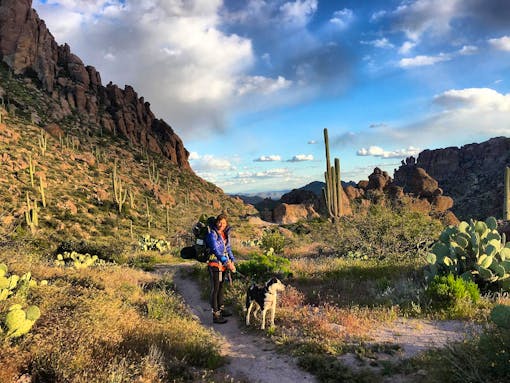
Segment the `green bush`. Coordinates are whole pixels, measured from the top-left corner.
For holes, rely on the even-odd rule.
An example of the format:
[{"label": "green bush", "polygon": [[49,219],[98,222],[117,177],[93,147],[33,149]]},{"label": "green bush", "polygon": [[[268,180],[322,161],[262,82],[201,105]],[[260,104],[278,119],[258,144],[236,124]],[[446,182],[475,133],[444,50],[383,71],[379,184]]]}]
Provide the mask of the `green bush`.
[{"label": "green bush", "polygon": [[275,274],[280,274],[286,277],[291,275],[290,264],[289,260],[281,256],[276,255],[272,249],[271,249],[264,254],[256,254],[252,256],[250,260],[239,263],[237,267],[240,273],[252,277],[257,280],[263,280]]},{"label": "green bush", "polygon": [[480,299],[480,293],[478,287],[474,282],[465,280],[450,274],[446,276],[436,276],[427,287],[425,291],[426,296],[429,300],[431,307],[442,310],[451,317],[465,316]]},{"label": "green bush", "polygon": [[267,251],[273,248],[274,253],[279,254],[283,253],[285,245],[285,237],[276,229],[266,229],[263,234],[259,245],[262,250]]},{"label": "green bush", "polygon": [[358,258],[378,259],[383,260],[425,259],[428,247],[438,236],[442,228],[440,221],[431,218],[425,214],[376,205],[372,205],[366,214],[358,214],[342,217],[337,226],[337,234],[335,239],[331,238],[331,244],[340,255],[356,254]]}]

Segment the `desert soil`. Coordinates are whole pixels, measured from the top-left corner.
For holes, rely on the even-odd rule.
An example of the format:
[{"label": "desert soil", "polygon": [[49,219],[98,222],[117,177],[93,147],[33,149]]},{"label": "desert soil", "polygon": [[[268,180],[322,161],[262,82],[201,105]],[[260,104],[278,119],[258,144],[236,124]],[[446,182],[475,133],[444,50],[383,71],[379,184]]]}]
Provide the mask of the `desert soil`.
[{"label": "desert soil", "polygon": [[223,345],[221,352],[227,358],[228,362],[221,370],[236,381],[255,383],[277,383],[316,382],[315,378],[308,373],[299,369],[291,357],[277,353],[274,344],[262,336],[249,334],[236,316],[229,317],[226,324],[213,324],[211,309],[209,303],[202,299],[200,290],[197,282],[186,276],[185,270],[190,265],[177,265],[158,268],[158,272],[166,272],[173,273],[173,280],[177,291],[182,297],[193,313],[200,321],[204,327],[213,329]]}]

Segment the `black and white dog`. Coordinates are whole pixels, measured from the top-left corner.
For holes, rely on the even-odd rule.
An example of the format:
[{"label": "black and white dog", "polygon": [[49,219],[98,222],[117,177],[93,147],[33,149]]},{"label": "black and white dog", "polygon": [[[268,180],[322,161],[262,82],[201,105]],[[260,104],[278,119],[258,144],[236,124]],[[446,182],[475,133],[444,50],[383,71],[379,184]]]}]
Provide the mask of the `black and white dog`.
[{"label": "black and white dog", "polygon": [[274,326],[274,322],[277,300],[277,291],[284,291],[285,285],[277,278],[273,277],[262,287],[252,284],[247,291],[246,304],[246,308],[247,312],[246,317],[246,325],[250,325],[250,314],[253,307],[255,306],[254,317],[257,318],[258,311],[262,310],[262,320],[261,329],[265,329],[266,312],[271,309],[271,326]]}]

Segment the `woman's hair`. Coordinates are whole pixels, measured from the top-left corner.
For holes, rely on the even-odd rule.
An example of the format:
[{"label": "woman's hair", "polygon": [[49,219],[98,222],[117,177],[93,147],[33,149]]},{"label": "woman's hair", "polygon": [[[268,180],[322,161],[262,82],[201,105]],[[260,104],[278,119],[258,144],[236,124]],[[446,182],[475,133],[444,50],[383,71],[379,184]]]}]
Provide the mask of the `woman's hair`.
[{"label": "woman's hair", "polygon": [[227,215],[223,213],[220,214],[216,217],[215,224],[218,224],[221,220],[225,219],[224,220],[228,223]]}]

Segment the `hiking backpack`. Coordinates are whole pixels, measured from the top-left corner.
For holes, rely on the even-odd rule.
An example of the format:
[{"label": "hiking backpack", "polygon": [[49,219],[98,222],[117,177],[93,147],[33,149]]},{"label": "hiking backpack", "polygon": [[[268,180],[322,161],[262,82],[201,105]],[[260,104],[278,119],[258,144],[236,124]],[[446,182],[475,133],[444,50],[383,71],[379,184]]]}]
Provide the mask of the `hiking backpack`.
[{"label": "hiking backpack", "polygon": [[192,231],[194,238],[194,242],[193,246],[189,246],[181,249],[181,257],[185,259],[195,259],[200,262],[207,262],[211,254],[211,250],[207,246],[205,242],[205,238],[210,231],[210,227],[214,225],[215,217],[207,217],[204,213],[192,227]]}]

